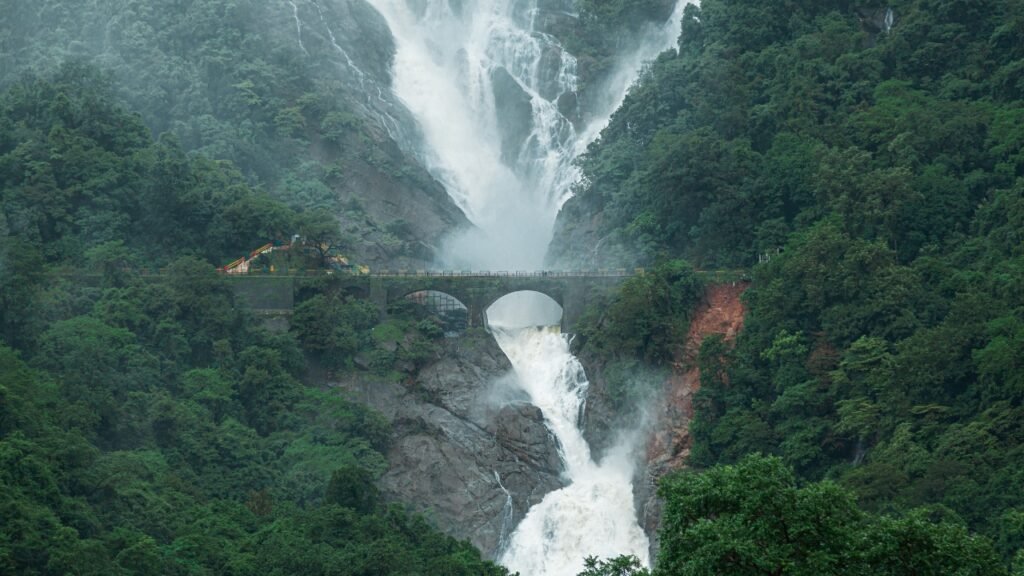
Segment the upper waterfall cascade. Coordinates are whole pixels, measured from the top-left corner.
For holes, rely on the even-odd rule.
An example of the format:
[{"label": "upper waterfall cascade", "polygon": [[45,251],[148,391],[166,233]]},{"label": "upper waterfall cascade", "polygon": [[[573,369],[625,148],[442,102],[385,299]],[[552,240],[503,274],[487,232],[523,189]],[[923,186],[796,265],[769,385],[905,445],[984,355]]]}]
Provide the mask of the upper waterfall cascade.
[{"label": "upper waterfall cascade", "polygon": [[[453,238],[441,250],[442,265],[455,268],[512,269],[537,269],[541,268],[558,212],[579,176],[573,162],[595,138],[623,99],[643,63],[675,43],[684,2],[679,2],[668,24],[647,34],[644,44],[622,57],[617,72],[610,77],[598,109],[589,111],[590,123],[574,123],[563,114],[558,102],[577,91],[577,61],[553,36],[540,30],[538,0],[482,0],[456,3],[450,0],[368,0],[386,19],[394,37],[397,51],[393,63],[393,91],[417,120],[424,135],[424,161],[476,228]],[[572,0],[563,0],[567,12],[571,12]]]},{"label": "upper waterfall cascade", "polygon": [[[476,228],[451,237],[441,251],[441,265],[457,269],[516,270],[541,269],[557,214],[579,176],[573,162],[605,127],[645,63],[676,43],[685,1],[679,0],[668,22],[650,29],[638,47],[620,55],[618,68],[607,79],[599,99],[587,112],[588,122],[569,117],[564,101],[573,99],[578,88],[577,59],[541,28],[538,0],[477,0],[471,3],[448,0],[368,0],[386,20],[395,40],[392,90],[420,125],[424,149],[418,153]],[[492,320],[496,337],[514,365],[520,385],[544,414],[545,422],[559,441],[568,487],[549,494],[531,510],[506,540],[500,560],[511,569],[535,576],[565,576],[579,573],[586,555],[632,554],[648,562],[648,540],[636,521],[632,490],[633,460],[627,447],[595,464],[579,425],[587,389],[587,379],[563,335],[530,328],[514,329],[496,326],[523,326],[525,312],[508,309]],[[571,18],[572,0],[546,1],[546,5],[562,3]]]}]

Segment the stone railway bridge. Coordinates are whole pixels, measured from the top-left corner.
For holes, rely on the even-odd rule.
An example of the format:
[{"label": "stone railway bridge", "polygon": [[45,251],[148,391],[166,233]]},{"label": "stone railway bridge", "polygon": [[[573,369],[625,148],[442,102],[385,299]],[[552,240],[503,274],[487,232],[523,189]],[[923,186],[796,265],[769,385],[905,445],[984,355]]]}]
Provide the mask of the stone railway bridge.
[{"label": "stone railway bridge", "polygon": [[[384,272],[370,274],[336,273],[330,275],[332,285],[355,297],[367,299],[376,305],[384,317],[390,305],[415,294],[430,291],[446,294],[457,300],[467,308],[469,326],[486,326],[486,310],[498,300],[507,295],[525,291],[542,293],[562,307],[562,330],[571,333],[591,300],[606,290],[616,287],[630,277],[644,272],[638,271],[613,270],[609,271],[564,272],[556,271],[534,272]],[[263,313],[286,312],[293,308],[295,291],[301,281],[308,280],[311,276],[248,275],[228,275],[236,294],[250,307]]]},{"label": "stone railway bridge", "polygon": [[[620,270],[518,272],[377,272],[369,274],[338,272],[327,274],[322,272],[307,276],[296,276],[251,274],[227,276],[240,300],[252,309],[268,314],[287,314],[293,309],[295,292],[303,282],[312,278],[329,276],[333,285],[355,297],[367,299],[376,305],[384,318],[390,305],[414,294],[430,291],[446,294],[456,299],[467,308],[469,326],[486,326],[486,310],[505,295],[526,291],[541,293],[549,297],[562,308],[562,331],[572,333],[590,302],[606,291],[616,287],[630,277],[644,274],[644,269]],[[746,271],[703,271],[698,273],[711,284],[748,278]]]}]

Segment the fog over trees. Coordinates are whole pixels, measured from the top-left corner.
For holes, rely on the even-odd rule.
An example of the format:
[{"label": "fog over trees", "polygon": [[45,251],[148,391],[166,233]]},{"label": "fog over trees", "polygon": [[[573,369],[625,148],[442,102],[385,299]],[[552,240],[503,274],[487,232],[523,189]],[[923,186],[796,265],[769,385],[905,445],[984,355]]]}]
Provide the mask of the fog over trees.
[{"label": "fog over trees", "polygon": [[[471,225],[425,163],[415,122],[389,88],[394,43],[384,18],[363,0],[14,1],[0,7],[0,573],[28,575],[509,574],[430,515],[430,502],[394,502],[380,488],[396,438],[428,428],[428,419],[395,422],[334,385],[397,386],[427,404],[444,395],[421,386],[420,373],[458,351],[454,333],[491,337],[406,299],[386,313],[336,278],[367,269],[423,269],[436,262],[444,238]],[[1018,575],[1024,573],[1024,223],[1024,2],[1014,0],[705,0],[685,8],[678,45],[647,64],[608,126],[577,161],[581,178],[560,214],[548,258],[551,268],[644,268],[584,313],[571,349],[601,374],[590,386],[604,424],[633,422],[686,361],[701,369],[685,468],[660,480],[661,523],[651,567],[613,550],[585,561],[582,576],[725,574]],[[669,0],[580,0],[546,28],[579,60],[580,82],[572,108],[584,119],[623,48],[673,11]],[[744,327],[735,340],[710,335],[692,359],[683,358],[692,321],[710,283],[746,282]],[[258,273],[298,275],[286,324],[253,312],[220,268],[241,257]]]}]

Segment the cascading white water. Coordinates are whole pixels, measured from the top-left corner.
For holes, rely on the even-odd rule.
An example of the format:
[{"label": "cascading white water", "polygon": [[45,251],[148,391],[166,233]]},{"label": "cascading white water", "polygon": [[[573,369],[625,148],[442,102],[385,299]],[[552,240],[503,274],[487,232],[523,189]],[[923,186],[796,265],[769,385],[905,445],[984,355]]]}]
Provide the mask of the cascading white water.
[{"label": "cascading white water", "polygon": [[637,523],[633,502],[633,461],[626,446],[614,451],[599,464],[592,460],[590,450],[578,426],[588,385],[582,366],[570,353],[567,338],[555,327],[550,329],[533,328],[521,329],[493,328],[497,341],[512,362],[522,387],[529,394],[532,403],[541,409],[548,425],[559,441],[569,485],[545,496],[542,502],[532,508],[516,529],[500,560],[503,565],[524,575],[541,576],[571,576],[582,571],[584,558],[591,556],[606,557],[629,553],[648,564],[648,539]]},{"label": "cascading white water", "polygon": [[[442,266],[494,270],[536,270],[542,266],[557,214],[578,177],[573,161],[597,137],[639,73],[642,64],[676,43],[685,0],[680,0],[666,25],[650,31],[642,45],[621,57],[619,69],[607,81],[604,100],[590,113],[594,119],[580,131],[559,111],[559,98],[577,89],[576,60],[551,36],[535,29],[538,0],[368,0],[387,20],[396,43],[392,88],[420,124],[426,147],[422,152],[428,166],[473,223],[476,230],[451,238],[444,249]],[[648,540],[637,524],[632,495],[633,461],[626,446],[595,464],[578,424],[587,389],[586,377],[562,334],[531,328],[494,328],[495,336],[515,367],[520,382],[560,443],[568,487],[552,493],[531,509],[510,537],[500,561],[527,576],[565,576],[577,574],[586,555],[634,554],[647,563]],[[487,312],[492,326],[525,326],[526,303]],[[524,99],[529,107],[519,125],[509,115],[522,113]]]},{"label": "cascading white water", "polygon": [[[536,1],[484,0],[457,3],[446,0],[425,0],[414,3],[403,0],[370,0],[386,19],[396,40],[393,88],[421,125],[427,145],[425,154],[429,169],[444,183],[450,194],[477,228],[468,237],[452,238],[444,251],[450,266],[501,269],[539,269],[550,238],[554,219],[569,187],[555,185],[559,174],[569,172],[575,135],[571,124],[559,113],[553,99],[575,88],[574,60],[563,57],[564,67],[546,98],[540,96],[540,70],[545,51],[562,51],[550,36],[533,33],[531,16],[536,13]],[[528,136],[512,159],[502,147],[503,136],[494,83],[504,81],[509,89],[508,78],[517,85],[522,97],[529,98]]]},{"label": "cascading white water", "polygon": [[293,11],[293,16],[296,28],[296,32],[299,46],[302,52],[308,56],[308,53],[303,42],[302,35],[303,32],[302,27],[302,23],[299,14],[298,6],[291,0],[287,0]]},{"label": "cascading white water", "polygon": [[[571,186],[579,177],[572,161],[595,139],[625,95],[643,63],[675,44],[685,2],[680,0],[668,24],[647,33],[641,46],[624,55],[602,92],[608,95],[591,113],[594,120],[579,132],[559,111],[558,98],[577,89],[576,60],[553,37],[535,29],[535,18],[539,12],[537,0],[476,0],[469,2],[446,0],[368,0],[387,20],[396,43],[392,88],[421,125],[427,147],[423,152],[429,168],[476,227],[473,231],[451,239],[442,251],[443,267],[474,267],[494,270],[537,269],[542,266],[558,211],[571,192]],[[528,102],[528,118],[510,129],[509,111],[499,118],[499,99]]]}]

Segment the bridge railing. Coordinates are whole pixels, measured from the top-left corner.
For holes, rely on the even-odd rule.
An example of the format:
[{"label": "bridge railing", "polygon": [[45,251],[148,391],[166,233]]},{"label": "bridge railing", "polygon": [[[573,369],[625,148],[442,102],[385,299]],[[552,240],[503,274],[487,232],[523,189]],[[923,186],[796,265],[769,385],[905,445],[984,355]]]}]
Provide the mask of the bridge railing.
[{"label": "bridge railing", "polygon": [[484,278],[545,278],[552,277],[556,278],[577,277],[630,277],[642,272],[642,270],[612,269],[601,269],[597,270],[552,270],[530,271],[465,271],[389,270],[372,271],[367,275],[377,277],[461,277]]},{"label": "bridge railing", "polygon": [[[245,273],[228,273],[222,270],[221,274],[229,278],[256,277],[281,278],[295,278],[333,276],[387,278],[570,278],[624,278],[645,275],[645,268],[625,269],[614,269],[515,271],[445,271],[423,270],[387,270],[361,271],[357,269],[349,270],[332,270],[278,271],[250,270]],[[751,280],[751,271],[747,269],[735,269],[733,270],[696,270],[697,275],[707,282],[714,283],[721,283]],[[87,272],[70,268],[59,268],[50,271],[51,275],[59,277],[70,277],[83,279],[104,277],[101,272]],[[134,269],[133,272],[139,276],[157,278],[166,276],[168,272],[166,268]]]},{"label": "bridge railing", "polygon": [[417,277],[432,278],[565,278],[582,277],[586,278],[603,277],[619,278],[643,275],[645,269],[635,269],[559,270],[524,271],[462,271],[448,270],[444,271],[426,270],[377,270],[366,272],[355,270],[316,270],[277,272],[258,270],[250,270],[246,272],[220,272],[228,276],[294,276],[301,277],[334,276],[374,277],[383,278],[412,278]]},{"label": "bridge railing", "polygon": [[[271,277],[307,277],[330,276],[386,278],[533,278],[625,278],[645,275],[646,271],[642,268],[628,269],[619,268],[614,269],[515,271],[395,270],[375,270],[371,271],[347,270],[330,270],[284,271],[273,272],[258,270],[251,270],[246,273],[225,274],[234,277],[266,276]],[[751,280],[751,271],[747,269],[719,269],[717,270],[695,270],[696,274],[708,283],[724,283]]]}]

